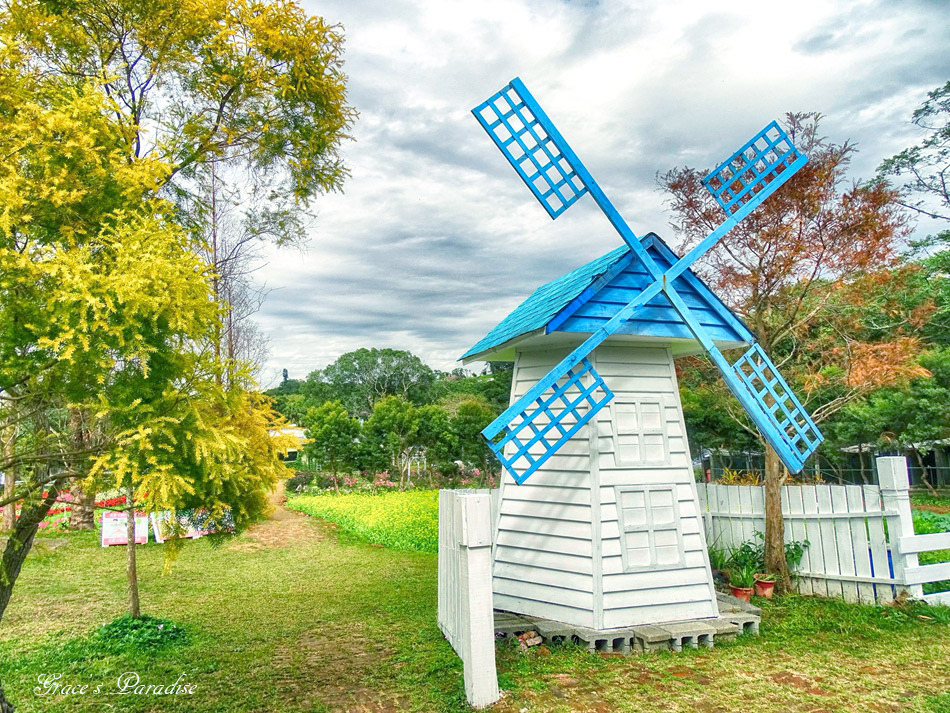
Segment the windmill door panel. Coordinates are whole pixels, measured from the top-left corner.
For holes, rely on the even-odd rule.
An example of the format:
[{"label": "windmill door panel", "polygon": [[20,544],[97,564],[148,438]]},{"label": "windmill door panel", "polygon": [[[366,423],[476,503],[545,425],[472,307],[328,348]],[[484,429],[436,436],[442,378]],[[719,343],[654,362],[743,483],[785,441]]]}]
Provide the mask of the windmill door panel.
[{"label": "windmill door panel", "polygon": [[684,565],[684,551],[678,500],[673,485],[660,486],[629,486],[616,488],[620,533],[621,554],[625,572],[678,568]]}]

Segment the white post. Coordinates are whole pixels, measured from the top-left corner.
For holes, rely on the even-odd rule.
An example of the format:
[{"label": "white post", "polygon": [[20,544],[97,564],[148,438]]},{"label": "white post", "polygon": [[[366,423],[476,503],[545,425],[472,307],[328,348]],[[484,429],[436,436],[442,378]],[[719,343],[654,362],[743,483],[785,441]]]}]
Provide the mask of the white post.
[{"label": "white post", "polygon": [[[876,461],[883,505],[885,512],[896,512],[896,515],[887,518],[890,547],[895,580],[904,581],[904,569],[915,568],[919,566],[917,553],[905,554],[900,551],[900,538],[915,535],[909,497],[909,479],[906,457],[878,457]],[[912,598],[919,598],[923,595],[922,586],[918,584],[903,587]]]},{"label": "white post", "polygon": [[491,559],[492,524],[491,519],[491,495],[456,492],[455,505],[456,536],[459,547],[459,583],[461,623],[458,652],[463,661],[464,679],[467,700],[475,708],[481,708],[496,702],[500,696],[497,681],[495,654]]}]

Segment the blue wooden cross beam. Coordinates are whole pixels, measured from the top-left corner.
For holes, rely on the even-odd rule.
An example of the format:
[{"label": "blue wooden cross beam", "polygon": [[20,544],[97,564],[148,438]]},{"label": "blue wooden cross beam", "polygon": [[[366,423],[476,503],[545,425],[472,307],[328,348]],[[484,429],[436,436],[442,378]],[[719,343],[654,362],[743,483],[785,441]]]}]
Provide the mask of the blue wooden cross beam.
[{"label": "blue wooden cross beam", "polygon": [[[606,384],[585,358],[653,297],[662,291],[720,370],[728,386],[790,471],[797,473],[824,438],[764,352],[755,344],[734,364],[730,365],[694,314],[674,288],[678,277],[808,161],[773,121],[705,178],[704,183],[728,218],[695,247],[665,271],[659,267],[518,77],[472,112],[553,220],[588,192],[655,280],[482,431],[497,456],[519,485],[613,398]],[[583,395],[572,401],[568,394],[573,388]],[[556,412],[550,407],[558,399],[564,407]],[[539,455],[530,451],[537,443],[544,448]],[[589,376],[591,384],[584,386],[582,377]]]}]

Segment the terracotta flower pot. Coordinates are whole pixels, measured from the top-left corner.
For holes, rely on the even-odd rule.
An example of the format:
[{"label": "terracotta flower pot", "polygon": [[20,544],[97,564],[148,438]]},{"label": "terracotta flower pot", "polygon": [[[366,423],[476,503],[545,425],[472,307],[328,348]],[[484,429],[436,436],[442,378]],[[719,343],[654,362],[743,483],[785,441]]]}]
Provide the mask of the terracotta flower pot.
[{"label": "terracotta flower pot", "polygon": [[747,602],[751,602],[751,596],[753,592],[753,587],[746,588],[731,586],[731,591],[733,596],[743,601]]},{"label": "terracotta flower pot", "polygon": [[775,582],[773,581],[767,581],[756,579],[754,587],[755,593],[757,596],[761,596],[767,599],[771,599],[773,597]]}]

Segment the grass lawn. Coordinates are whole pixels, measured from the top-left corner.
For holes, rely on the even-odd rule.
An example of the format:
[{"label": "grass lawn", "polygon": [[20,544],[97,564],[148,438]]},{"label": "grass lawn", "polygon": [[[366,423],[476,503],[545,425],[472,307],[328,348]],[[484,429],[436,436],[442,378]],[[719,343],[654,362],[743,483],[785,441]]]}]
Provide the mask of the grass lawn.
[{"label": "grass lawn", "polygon": [[[92,535],[43,536],[27,562],[0,630],[0,678],[19,711],[221,711],[465,711],[460,662],[435,626],[436,555],[424,552],[402,552],[367,543],[319,520],[279,509],[273,519],[217,549],[204,540],[188,545],[165,575],[161,548],[152,545],[139,549],[143,610],[185,627],[187,640],[151,650],[103,648],[93,632],[124,612],[124,548],[101,549]],[[899,610],[792,597],[766,607],[761,637],[745,637],[715,649],[642,657],[591,656],[572,647],[554,647],[548,656],[524,655],[508,644],[498,644],[500,684],[508,692],[495,709],[501,711],[774,711],[913,711],[950,713],[950,611],[937,609]],[[123,672],[136,672],[143,684],[171,684],[184,672],[197,691],[191,696],[107,695]],[[37,675],[60,673],[62,683],[102,685],[101,693],[50,698],[36,695]]]}]

